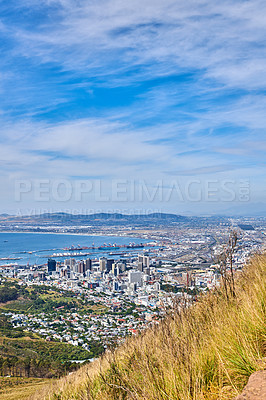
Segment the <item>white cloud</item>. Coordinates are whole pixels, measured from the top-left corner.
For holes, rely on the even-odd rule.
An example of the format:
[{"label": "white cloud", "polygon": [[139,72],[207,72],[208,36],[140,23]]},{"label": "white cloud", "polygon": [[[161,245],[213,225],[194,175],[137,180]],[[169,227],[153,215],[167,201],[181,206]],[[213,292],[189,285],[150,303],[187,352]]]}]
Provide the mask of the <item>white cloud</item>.
[{"label": "white cloud", "polygon": [[[266,66],[265,55],[265,40],[266,28],[263,17],[266,10],[266,4],[259,0],[243,2],[239,0],[234,2],[228,1],[223,2],[202,0],[185,2],[168,0],[163,1],[134,1],[106,0],[101,2],[73,1],[52,1],[42,3],[59,6],[54,12],[57,17],[30,30],[20,28],[15,31],[19,46],[18,50],[26,57],[33,57],[38,62],[55,62],[64,69],[76,73],[82,73],[86,76],[110,77],[108,84],[121,84],[129,79],[143,79],[178,72],[188,68],[194,70],[200,69],[205,77],[213,78],[228,86],[247,88],[265,87],[266,81],[263,72]],[[142,70],[134,73],[130,78],[122,75],[140,65]]]},{"label": "white cloud", "polygon": [[[215,172],[229,176],[242,176],[244,163],[250,169],[249,173],[255,177],[258,169],[254,160],[263,161],[261,150],[265,141],[265,107],[266,65],[265,48],[266,26],[265,21],[266,3],[260,0],[246,1],[216,1],[128,0],[79,1],[73,0],[25,0],[11,5],[16,11],[18,19],[1,20],[0,30],[9,41],[10,51],[4,51],[1,90],[3,107],[0,156],[2,172],[11,179],[22,177],[53,177],[55,173],[60,177],[83,176],[123,177],[152,179],[166,176],[163,171],[178,171],[180,175]],[[139,83],[184,74],[192,77],[172,83],[162,79],[134,94],[130,104],[115,106],[106,111],[95,108],[95,118],[83,111],[81,116],[72,115],[70,90],[74,87],[86,87],[93,97],[93,86],[113,87],[128,86],[136,88]],[[69,101],[70,106],[66,114],[58,115],[62,122],[54,122],[39,113],[48,113],[63,103],[67,106]],[[50,81],[43,71],[47,65],[57,72]],[[30,12],[27,21],[19,17],[26,6]],[[43,17],[34,19],[34,13]]]}]

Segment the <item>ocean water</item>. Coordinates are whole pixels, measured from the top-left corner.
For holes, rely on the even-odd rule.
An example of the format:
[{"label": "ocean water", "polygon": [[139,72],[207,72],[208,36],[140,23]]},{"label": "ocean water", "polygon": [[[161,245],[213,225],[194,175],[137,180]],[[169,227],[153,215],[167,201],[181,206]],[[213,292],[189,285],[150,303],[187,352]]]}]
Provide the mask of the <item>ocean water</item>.
[{"label": "ocean water", "polygon": [[[137,238],[104,236],[74,235],[70,234],[57,234],[35,233],[6,233],[0,232],[0,261],[0,265],[16,263],[20,265],[25,265],[29,263],[31,265],[35,264],[39,265],[47,263],[47,258],[54,253],[60,253],[65,252],[64,248],[74,246],[74,247],[81,246],[101,246],[107,244],[127,245],[131,243],[137,243],[135,244],[145,243],[145,240]],[[105,256],[116,259],[119,256],[110,255],[110,252],[118,252],[120,251],[115,249],[111,250],[80,250],[80,252],[90,252],[90,255],[83,257],[75,257],[76,259],[91,258],[95,258],[101,256]],[[20,258],[17,260],[1,260],[3,258]],[[62,258],[56,258],[56,260],[61,261],[68,257],[63,256]],[[133,250],[124,249],[123,251],[129,252],[133,252]],[[133,253],[141,252],[141,250],[135,249]]]}]

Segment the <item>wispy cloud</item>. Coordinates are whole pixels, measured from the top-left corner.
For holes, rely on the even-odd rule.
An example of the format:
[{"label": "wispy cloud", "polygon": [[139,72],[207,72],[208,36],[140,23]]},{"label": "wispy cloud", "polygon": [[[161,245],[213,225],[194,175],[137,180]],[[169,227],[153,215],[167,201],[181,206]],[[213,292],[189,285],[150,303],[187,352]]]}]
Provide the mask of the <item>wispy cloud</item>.
[{"label": "wispy cloud", "polygon": [[209,166],[180,171],[166,171],[166,174],[174,176],[198,176],[208,174],[206,175],[216,174],[221,172],[232,171],[236,169],[243,168],[243,165],[241,166],[225,164],[226,165],[219,165]]},{"label": "wispy cloud", "polygon": [[142,177],[148,180],[157,177],[185,176],[223,174],[232,177],[248,174],[256,180],[257,172],[263,170],[263,155],[266,121],[265,110],[266,68],[265,45],[266,27],[265,22],[266,4],[261,0],[245,1],[239,0],[233,1],[188,0],[190,1],[155,0],[139,1],[104,0],[100,2],[81,0],[24,0],[20,2],[11,0],[7,3],[0,0],[1,21],[0,26],[2,56],[0,70],[1,113],[0,155],[2,175],[12,179],[24,176],[54,177],[54,171],[61,177],[85,176],[124,177]]},{"label": "wispy cloud", "polygon": [[[235,87],[255,88],[265,86],[266,81],[263,72],[265,68],[264,46],[265,24],[262,17],[265,10],[265,3],[259,0],[250,2],[237,1],[213,2],[204,0],[187,2],[179,1],[146,1],[144,6],[140,0],[122,3],[118,0],[106,0],[99,3],[83,1],[65,1],[41,2],[36,10],[36,2],[23,2],[20,11],[28,7],[43,15],[42,19],[35,24],[29,23],[10,28],[11,34],[18,44],[17,51],[25,57],[34,57],[38,63],[56,62],[63,70],[82,73],[87,77],[89,71],[105,85],[107,75],[117,85],[123,81],[150,79],[151,76],[162,76],[174,73],[178,69],[202,70],[203,76],[216,79],[223,84]],[[123,76],[127,72],[131,72],[129,77]]]}]

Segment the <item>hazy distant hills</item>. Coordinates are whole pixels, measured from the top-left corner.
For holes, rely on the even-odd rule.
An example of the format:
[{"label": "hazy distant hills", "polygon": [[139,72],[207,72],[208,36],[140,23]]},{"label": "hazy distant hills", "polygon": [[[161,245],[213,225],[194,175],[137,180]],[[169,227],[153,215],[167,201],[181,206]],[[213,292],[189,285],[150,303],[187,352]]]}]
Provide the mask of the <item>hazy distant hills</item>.
[{"label": "hazy distant hills", "polygon": [[154,213],[143,215],[145,214],[132,214],[110,213],[98,213],[86,215],[81,214],[55,213],[50,214],[46,213],[38,216],[30,217],[31,220],[39,221],[40,223],[45,221],[49,221],[55,223],[59,223],[74,224],[78,223],[82,225],[91,224],[95,225],[96,224],[104,223],[111,224],[128,225],[157,224],[161,224],[185,222],[191,219],[187,217],[174,214]]},{"label": "hazy distant hills", "polygon": [[111,213],[98,213],[86,215],[84,214],[78,214],[58,213],[45,213],[38,216],[41,218],[45,218],[47,217],[55,219],[60,218],[70,218],[93,219],[91,220],[100,219],[118,219],[129,220],[142,219],[140,220],[147,219],[169,219],[174,220],[187,219],[187,217],[179,215],[174,214],[162,213],[138,214],[133,214]]},{"label": "hazy distant hills", "polygon": [[40,226],[46,227],[53,226],[57,227],[64,226],[74,227],[83,226],[100,227],[107,226],[134,227],[159,227],[161,226],[166,227],[180,224],[188,226],[204,226],[207,224],[216,224],[220,222],[227,223],[229,222],[227,217],[220,216],[202,217],[183,216],[178,214],[164,213],[134,214],[110,213],[76,214],[61,212],[54,213],[46,213],[35,215],[14,216],[5,214],[0,215],[0,224],[2,225],[2,229],[19,229],[19,227],[31,227],[36,229]]}]

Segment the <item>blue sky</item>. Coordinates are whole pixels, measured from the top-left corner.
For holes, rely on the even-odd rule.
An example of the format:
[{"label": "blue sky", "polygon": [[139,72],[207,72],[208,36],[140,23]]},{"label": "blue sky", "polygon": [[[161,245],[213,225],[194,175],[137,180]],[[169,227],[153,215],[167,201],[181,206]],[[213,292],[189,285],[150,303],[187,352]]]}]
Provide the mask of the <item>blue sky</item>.
[{"label": "blue sky", "polygon": [[[23,212],[69,210],[145,211],[150,210],[190,214],[223,213],[240,212],[250,214],[266,210],[265,199],[266,53],[266,3],[260,0],[244,1],[208,1],[106,0],[99,1],[81,0],[12,0],[0,2],[1,61],[0,66],[0,118],[1,206],[2,212]],[[74,192],[87,183],[90,190],[81,196]],[[241,198],[241,186],[249,184],[248,197]],[[99,183],[107,199],[103,201],[95,191]],[[161,186],[164,195],[152,195],[154,188]],[[149,193],[146,197],[139,193],[139,187],[144,185]],[[24,185],[29,188],[20,196],[15,192]],[[177,185],[179,189],[171,197],[167,191]],[[71,185],[71,196],[64,196],[64,190],[69,190]],[[62,196],[53,193],[60,186]],[[43,196],[39,195],[41,184],[44,189]],[[132,185],[138,194],[132,195]],[[118,185],[122,192],[117,195]]]}]

